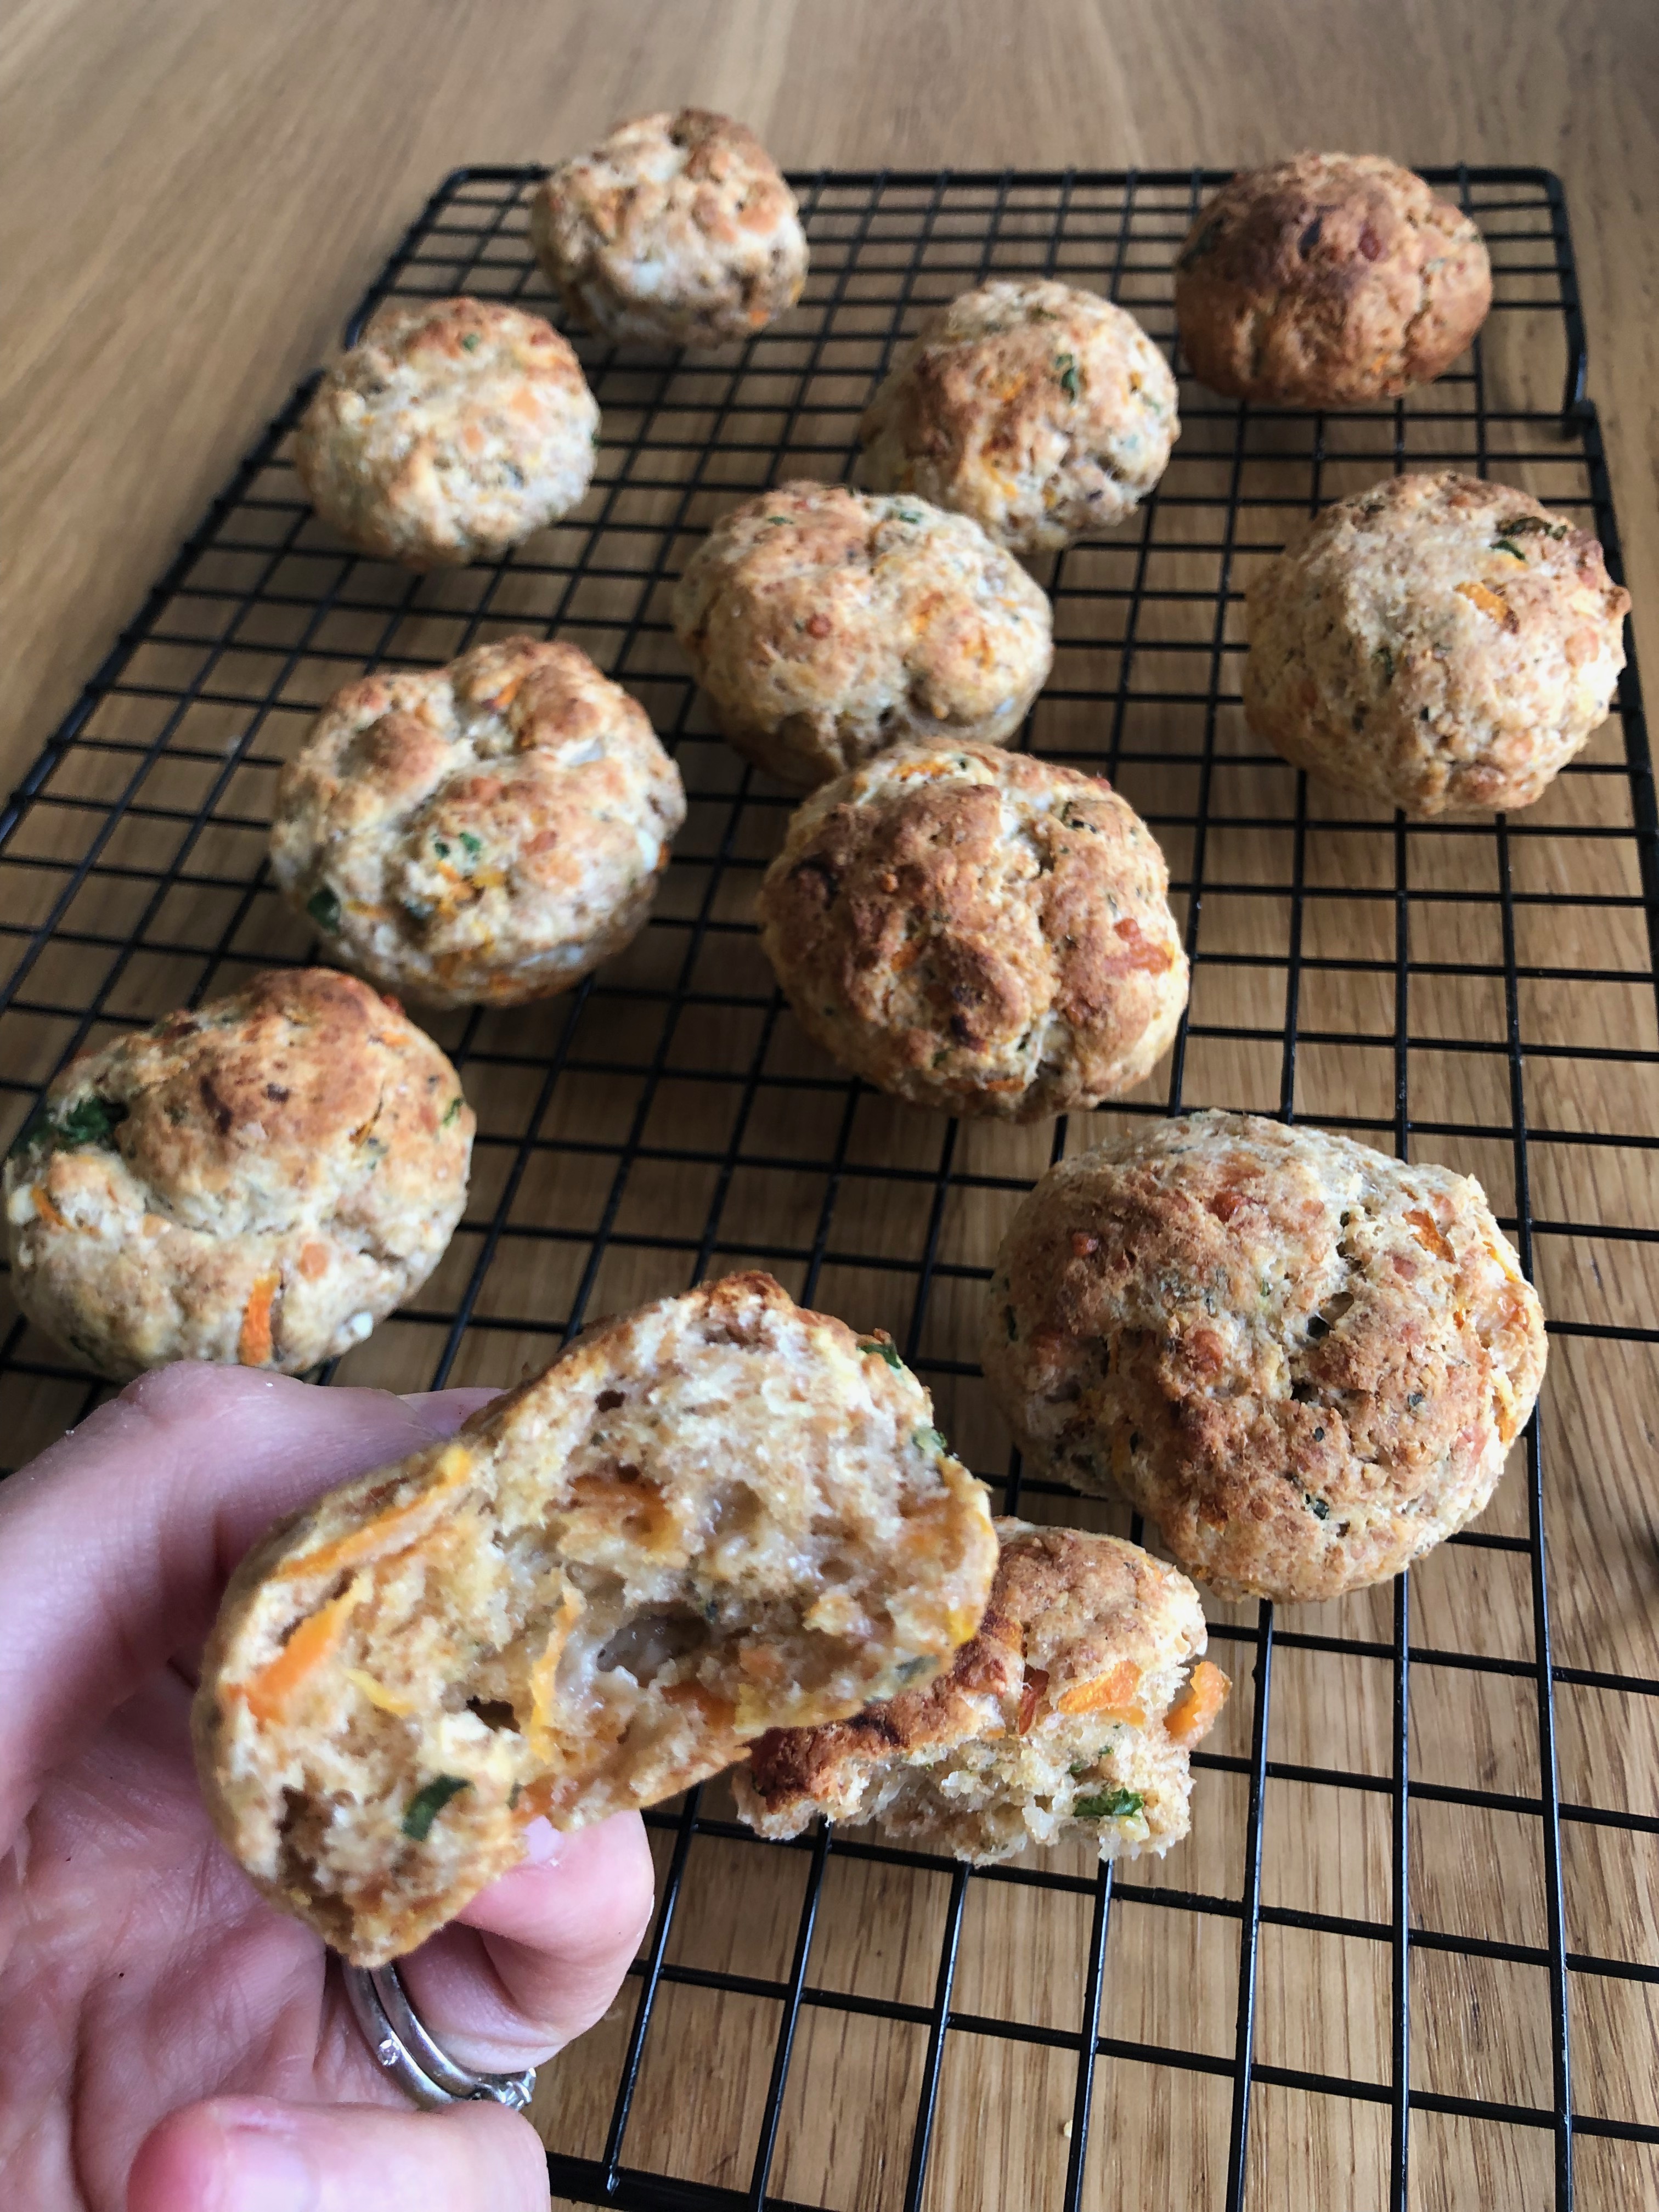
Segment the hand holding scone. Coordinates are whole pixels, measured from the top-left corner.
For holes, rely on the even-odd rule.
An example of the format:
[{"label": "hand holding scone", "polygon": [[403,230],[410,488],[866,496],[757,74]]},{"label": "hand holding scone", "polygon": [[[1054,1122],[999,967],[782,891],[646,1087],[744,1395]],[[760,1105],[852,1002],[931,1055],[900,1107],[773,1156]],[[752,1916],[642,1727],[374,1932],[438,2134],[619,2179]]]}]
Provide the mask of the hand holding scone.
[{"label": "hand holding scone", "polygon": [[[269,1522],[347,1475],[440,1439],[482,1400],[477,1391],[404,1400],[374,1390],[315,1389],[281,1376],[188,1365],[143,1378],[5,1486],[0,1505],[0,1848],[9,1850],[0,1956],[0,2203],[45,2212],[208,2212],[222,2206],[353,2207],[353,2211],[538,2212],[548,2202],[544,2154],[530,2126],[492,2103],[416,2114],[375,2066],[313,1932],[264,1904],[218,1844],[196,1784],[187,1728],[196,1653],[235,1559]],[[422,2017],[465,2063],[493,2071],[537,2063],[590,2026],[612,1999],[650,1911],[651,1864],[638,1819],[627,1816],[575,1836],[533,1836],[532,1857],[472,1902],[464,1918],[403,1964]]]}]

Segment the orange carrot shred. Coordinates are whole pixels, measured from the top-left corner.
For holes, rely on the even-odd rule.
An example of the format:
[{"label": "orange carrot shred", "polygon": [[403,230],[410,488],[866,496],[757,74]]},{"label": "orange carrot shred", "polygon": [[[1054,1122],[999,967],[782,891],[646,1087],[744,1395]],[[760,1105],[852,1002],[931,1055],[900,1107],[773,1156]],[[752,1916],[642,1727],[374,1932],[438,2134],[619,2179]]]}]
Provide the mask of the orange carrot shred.
[{"label": "orange carrot shred", "polygon": [[1200,1660],[1194,1670],[1186,1689],[1167,1714],[1164,1726],[1170,1737],[1177,1743],[1188,1744],[1197,1741],[1209,1730],[1230,1693],[1231,1683],[1223,1672],[1207,1660]]},{"label": "orange carrot shred", "polygon": [[253,1718],[267,1725],[279,1721],[289,1699],[301,1683],[338,1647],[349,1614],[358,1600],[358,1585],[355,1581],[346,1590],[301,1620],[277,1654],[240,1692]]},{"label": "orange carrot shred", "polygon": [[46,1193],[37,1185],[33,1188],[32,1194],[33,1206],[40,1218],[52,1226],[67,1229],[70,1224]]},{"label": "orange carrot shred", "polygon": [[262,1366],[269,1362],[273,1353],[272,1311],[274,1298],[280,1284],[280,1275],[275,1273],[261,1276],[255,1281],[244,1311],[238,1342],[239,1364],[247,1366]]}]

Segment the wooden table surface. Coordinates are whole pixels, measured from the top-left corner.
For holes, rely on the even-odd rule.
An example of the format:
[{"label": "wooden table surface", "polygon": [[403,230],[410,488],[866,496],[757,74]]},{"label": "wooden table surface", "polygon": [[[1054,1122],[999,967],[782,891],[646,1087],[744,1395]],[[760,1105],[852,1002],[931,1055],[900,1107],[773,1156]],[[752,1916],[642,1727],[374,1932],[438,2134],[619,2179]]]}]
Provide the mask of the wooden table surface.
[{"label": "wooden table surface", "polygon": [[[786,166],[1230,165],[1315,143],[1414,161],[1546,164],[1565,179],[1641,651],[1659,668],[1659,417],[1651,337],[1659,309],[1659,83],[1652,0],[1581,7],[1164,0],[1155,9],[1060,0],[15,0],[0,28],[0,249],[10,305],[0,365],[1,590],[12,677],[0,702],[0,776],[9,781],[30,758],[260,425],[336,339],[343,313],[442,174],[458,162],[555,159],[627,112],[695,100],[744,116]],[[1596,1368],[1558,1346],[1547,1420],[1562,1521],[1551,1533],[1568,1656],[1659,1674],[1659,1599],[1648,1526],[1659,1393],[1651,1355]],[[786,2111],[775,2184],[794,2199],[872,2209],[900,2203],[916,2055],[847,2013],[805,2021],[795,2068],[817,2101]],[[1028,2212],[1058,2201],[1073,2055],[953,2037],[927,2203],[940,2212]],[[653,2043],[635,2118],[635,2156],[739,2187],[776,2025],[764,2006],[702,2008],[683,1985],[665,2003],[678,2043]],[[1091,2209],[1216,2204],[1225,2162],[1226,2081],[1154,2073],[1103,2107],[1083,2201]],[[1549,2086],[1528,1974],[1430,1952],[1419,1955],[1414,2027],[1428,2076],[1535,2104]],[[1259,2051],[1280,2064],[1386,2081],[1378,1966],[1281,1930],[1262,1963]],[[1249,2202],[1261,2211],[1382,2203],[1388,2111],[1258,2090]],[[1015,1890],[974,1886],[956,2004],[1072,2027],[1087,1929]],[[840,1863],[819,1980],[927,2004],[945,1891]],[[1152,2041],[1231,2033],[1233,1968],[1212,1951],[1159,1953],[1169,1916],[1141,1914],[1115,1942],[1109,2032]],[[1416,1839],[1431,1923],[1536,1940],[1535,1860],[1510,1883],[1504,1820],[1438,1828],[1428,1803]],[[1547,2149],[1444,2114],[1413,2126],[1413,2204],[1444,2212],[1553,2204]],[[676,1955],[725,1972],[787,1972],[800,1875],[789,1854],[750,1852],[740,1893],[708,1879]],[[1424,1687],[1418,1757],[1522,1794],[1538,1787],[1531,1722],[1495,1703],[1487,1678],[1452,1674]],[[1573,1831],[1570,1903],[1579,1948],[1657,1963],[1651,1840]],[[1584,2107],[1659,2113],[1653,1989],[1598,1983],[1574,1994]],[[1387,1818],[1326,1833],[1291,1790],[1276,1814],[1304,1905],[1388,1916]],[[1387,1699],[1291,1651],[1281,1759],[1358,1767],[1387,1740]],[[1650,1717],[1578,1702],[1563,1719],[1564,1790],[1659,1811],[1659,1747]],[[1524,1649],[1524,1604],[1485,1553],[1414,1577],[1419,1633]],[[548,2074],[538,2112],[551,2141],[590,2154],[599,2142],[627,2004]],[[1579,2152],[1580,2212],[1659,2207],[1659,2160],[1651,2147],[1587,2140]],[[1234,1880],[1242,1798],[1228,1775],[1202,1781],[1203,1830],[1154,1879],[1203,1888]],[[1645,1249],[1611,1247],[1559,1291],[1653,1322]],[[1605,1187],[1552,1192],[1552,1209],[1582,1220],[1656,1212],[1647,1155]],[[1649,1069],[1608,1072],[1620,1127],[1659,1125]],[[1550,1079],[1555,1118],[1591,1128],[1604,1095],[1582,1070]],[[1653,1045],[1647,1012],[1583,1018],[1581,1037]],[[1344,1632],[1390,1635],[1384,1592],[1345,1613]],[[1524,1534],[1524,1495],[1512,1474],[1487,1526]],[[1250,1070],[1212,1055],[1212,1095],[1246,1098]],[[1321,1018],[1334,1028],[1376,1013],[1333,986]],[[964,1230],[964,1252],[987,1252],[1001,1217]],[[1221,1747],[1249,1749],[1246,1698]],[[1474,1020],[1449,978],[1446,1019]],[[1579,1014],[1557,990],[1548,1019]]]}]

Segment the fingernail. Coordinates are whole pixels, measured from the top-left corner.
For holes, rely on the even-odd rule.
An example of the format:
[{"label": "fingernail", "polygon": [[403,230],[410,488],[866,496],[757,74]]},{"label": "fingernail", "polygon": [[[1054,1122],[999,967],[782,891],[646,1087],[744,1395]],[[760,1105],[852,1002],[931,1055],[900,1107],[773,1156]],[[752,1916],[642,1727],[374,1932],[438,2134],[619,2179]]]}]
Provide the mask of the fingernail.
[{"label": "fingernail", "polygon": [[523,1832],[524,1854],[526,1863],[538,1865],[549,1863],[564,1849],[565,1839],[544,1816],[538,1816],[526,1825]]},{"label": "fingernail", "polygon": [[234,2126],[227,2130],[224,2185],[221,2200],[225,2212],[320,2212],[322,2199],[319,2181],[312,2160],[300,2143],[290,2137],[258,2127]]}]

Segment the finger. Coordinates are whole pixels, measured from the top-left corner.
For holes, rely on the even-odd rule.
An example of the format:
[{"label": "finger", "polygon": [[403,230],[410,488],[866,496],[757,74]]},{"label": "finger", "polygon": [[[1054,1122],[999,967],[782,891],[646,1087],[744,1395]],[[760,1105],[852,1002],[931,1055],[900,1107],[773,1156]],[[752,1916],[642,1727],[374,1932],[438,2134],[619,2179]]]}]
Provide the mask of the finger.
[{"label": "finger", "polygon": [[653,1868],[644,1827],[637,1814],[629,1813],[574,1832],[560,1833],[539,1820],[526,1832],[530,1860],[497,1881],[468,1904],[459,1919],[399,1963],[419,2016],[441,2046],[465,2065],[483,2072],[512,2071],[542,2062],[596,2022],[613,2001],[650,1922],[653,1901]]},{"label": "finger", "polygon": [[296,2106],[266,2098],[216,2099],[173,2112],[150,2133],[139,2149],[128,2184],[127,2212],[412,2212],[412,2208],[442,2207],[445,2212],[548,2212],[549,2191],[544,2148],[526,2120],[494,2103],[459,2104],[433,2113],[401,2112],[369,2106]]},{"label": "finger", "polygon": [[244,1370],[183,1364],[144,1376],[0,1488],[0,1849],[10,1843],[46,1771],[75,1752],[144,1675],[207,1632],[231,1568],[270,1522],[348,1475],[397,1460],[448,1433],[489,1394],[457,1392],[409,1400],[368,1389],[331,1389]]}]

